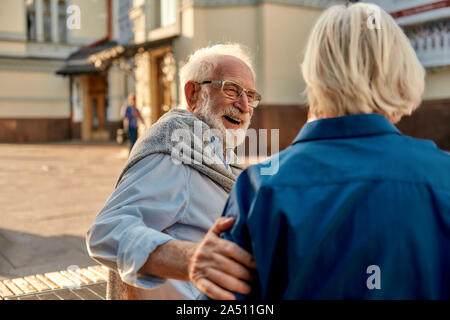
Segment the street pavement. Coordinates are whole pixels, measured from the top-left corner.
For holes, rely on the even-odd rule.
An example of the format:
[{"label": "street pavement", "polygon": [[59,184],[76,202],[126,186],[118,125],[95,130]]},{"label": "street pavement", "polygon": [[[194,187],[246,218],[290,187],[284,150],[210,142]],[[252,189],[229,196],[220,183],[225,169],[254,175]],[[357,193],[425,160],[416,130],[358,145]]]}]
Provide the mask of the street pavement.
[{"label": "street pavement", "polygon": [[[87,230],[114,189],[115,184],[128,156],[128,147],[115,144],[85,144],[70,141],[65,143],[33,144],[0,144],[0,280],[22,277],[37,274],[64,270],[75,265],[82,268],[98,264],[88,256],[85,242],[85,236]],[[257,158],[246,158],[246,164],[257,163]]]},{"label": "street pavement", "polygon": [[117,179],[128,155],[127,147],[114,144],[105,144],[89,145],[74,142],[46,144],[0,144],[0,280],[21,277],[34,274],[64,270],[71,266],[85,267],[98,264],[88,256],[85,241],[86,231],[113,190]]}]

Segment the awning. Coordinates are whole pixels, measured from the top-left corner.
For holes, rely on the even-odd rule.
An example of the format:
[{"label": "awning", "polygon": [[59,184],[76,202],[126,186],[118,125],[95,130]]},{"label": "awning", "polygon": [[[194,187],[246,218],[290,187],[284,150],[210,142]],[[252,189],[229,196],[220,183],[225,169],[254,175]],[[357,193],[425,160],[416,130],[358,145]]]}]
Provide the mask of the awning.
[{"label": "awning", "polygon": [[113,41],[109,41],[98,45],[93,47],[83,47],[69,56],[65,61],[64,67],[55,72],[59,75],[74,75],[94,73],[98,73],[102,71],[89,62],[88,59],[91,55],[97,52],[109,49],[117,46],[117,42]]},{"label": "awning", "polygon": [[102,71],[98,69],[93,66],[94,65],[88,64],[90,65],[67,65],[55,72],[59,75],[76,75],[94,73],[98,73]]},{"label": "awning", "polygon": [[88,58],[88,62],[94,65],[97,69],[102,70],[106,69],[111,65],[114,60],[121,58],[130,58],[134,56],[138,53],[146,51],[166,45],[171,44],[172,42],[177,36],[170,37],[158,40],[144,42],[139,44],[125,45],[119,45],[112,47],[91,54]]}]

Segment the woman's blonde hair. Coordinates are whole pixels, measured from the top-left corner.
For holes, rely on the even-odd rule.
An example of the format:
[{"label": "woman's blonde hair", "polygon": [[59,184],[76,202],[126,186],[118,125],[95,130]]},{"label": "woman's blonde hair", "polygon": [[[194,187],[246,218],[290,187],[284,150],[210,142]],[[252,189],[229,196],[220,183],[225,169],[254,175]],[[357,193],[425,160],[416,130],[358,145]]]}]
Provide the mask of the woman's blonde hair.
[{"label": "woman's blonde hair", "polygon": [[425,72],[407,38],[389,14],[376,5],[359,3],[347,7],[343,6],[331,6],[319,18],[309,38],[302,67],[303,76],[306,83],[306,91],[311,113],[317,117],[340,116],[361,113],[380,113],[396,123],[403,115],[409,115],[419,106],[423,92]]}]

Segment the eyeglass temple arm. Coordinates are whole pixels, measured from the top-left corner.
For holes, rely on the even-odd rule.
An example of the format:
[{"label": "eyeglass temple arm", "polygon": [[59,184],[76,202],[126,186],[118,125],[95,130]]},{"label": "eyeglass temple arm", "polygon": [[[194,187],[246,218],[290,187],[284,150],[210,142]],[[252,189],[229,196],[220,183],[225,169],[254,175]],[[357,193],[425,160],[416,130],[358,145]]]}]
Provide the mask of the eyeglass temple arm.
[{"label": "eyeglass temple arm", "polygon": [[209,81],[198,82],[198,84],[208,84],[217,83],[221,83],[224,81],[219,80],[215,81],[207,80]]}]

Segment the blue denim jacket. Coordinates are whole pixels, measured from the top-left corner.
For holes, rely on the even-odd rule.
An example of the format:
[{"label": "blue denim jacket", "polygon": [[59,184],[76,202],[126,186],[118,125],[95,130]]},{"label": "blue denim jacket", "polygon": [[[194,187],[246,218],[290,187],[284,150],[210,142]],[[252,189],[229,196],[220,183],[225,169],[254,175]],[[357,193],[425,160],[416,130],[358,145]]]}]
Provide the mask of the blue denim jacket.
[{"label": "blue denim jacket", "polygon": [[259,174],[265,163],[249,167],[240,175],[225,206],[224,215],[238,217],[232,230],[222,235],[253,253],[257,266],[256,278],[249,296],[238,295],[238,298],[277,299],[450,299],[450,155],[438,149],[433,142],[404,136],[383,116],[375,114],[360,114],[313,121],[305,125],[291,146],[279,154],[280,167],[276,175],[266,176]]}]

